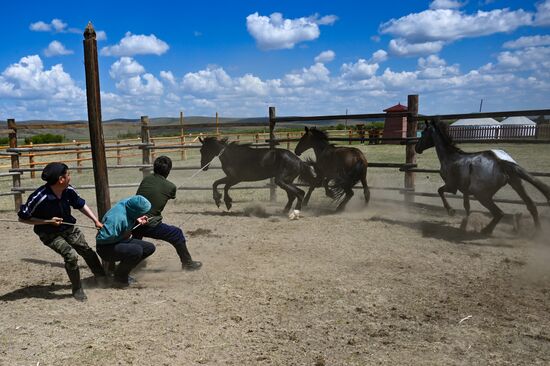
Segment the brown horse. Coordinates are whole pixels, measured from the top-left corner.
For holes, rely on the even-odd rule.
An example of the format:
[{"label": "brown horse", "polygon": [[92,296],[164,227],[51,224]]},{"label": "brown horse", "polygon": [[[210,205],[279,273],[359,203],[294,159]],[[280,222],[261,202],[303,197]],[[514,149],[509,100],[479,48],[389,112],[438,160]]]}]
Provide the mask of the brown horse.
[{"label": "brown horse", "polygon": [[[365,203],[369,203],[370,193],[366,178],[368,162],[363,153],[358,148],[344,147],[337,147],[329,143],[328,137],[325,132],[312,128],[305,127],[305,133],[299,141],[295,149],[295,153],[299,156],[308,149],[313,148],[316,158],[316,169],[322,177],[322,182],[327,196],[337,200],[344,196],[343,200],[338,205],[337,210],[340,211],[344,209],[347,203],[353,195],[353,188],[356,183],[361,181],[363,188]],[[315,186],[310,186],[302,205],[306,205]]]}]

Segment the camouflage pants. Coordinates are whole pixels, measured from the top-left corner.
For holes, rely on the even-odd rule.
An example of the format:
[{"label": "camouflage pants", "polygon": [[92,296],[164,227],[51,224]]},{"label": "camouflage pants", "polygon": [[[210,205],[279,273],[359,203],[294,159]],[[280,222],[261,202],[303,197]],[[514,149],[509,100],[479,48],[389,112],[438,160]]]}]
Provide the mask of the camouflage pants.
[{"label": "camouflage pants", "polygon": [[82,232],[76,227],[72,227],[61,232],[53,233],[43,233],[39,234],[40,240],[46,245],[64,258],[65,266],[66,270],[74,270],[78,269],[78,253],[82,256],[94,274],[100,273],[102,270],[99,260],[96,254],[89,246],[86,241]]}]

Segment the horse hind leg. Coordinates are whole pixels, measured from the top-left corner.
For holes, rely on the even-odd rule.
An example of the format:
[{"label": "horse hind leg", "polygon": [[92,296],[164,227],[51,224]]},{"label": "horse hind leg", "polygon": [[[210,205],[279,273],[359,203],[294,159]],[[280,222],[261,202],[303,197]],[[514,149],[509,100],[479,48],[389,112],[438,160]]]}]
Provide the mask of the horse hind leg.
[{"label": "horse hind leg", "polygon": [[469,196],[468,194],[464,194],[463,199],[463,204],[466,214],[466,215],[462,221],[460,228],[461,230],[465,231],[467,227],[468,222],[470,213],[470,203]]},{"label": "horse hind leg", "polygon": [[514,189],[526,204],[528,210],[532,216],[534,221],[535,227],[538,231],[540,228],[540,223],[538,213],[536,206],[525,190],[522,183],[520,179],[510,179],[509,182],[510,186]]},{"label": "horse hind leg", "polygon": [[363,192],[365,200],[365,204],[368,204],[370,200],[370,190],[367,184],[366,176],[366,172],[365,170],[365,174],[361,176],[361,183],[363,187]]},{"label": "horse hind leg", "polygon": [[497,206],[491,197],[476,197],[480,203],[490,211],[493,216],[493,218],[486,227],[481,230],[481,234],[490,235],[493,231],[495,227],[504,215],[503,211]]},{"label": "horse hind leg", "polygon": [[289,183],[279,179],[276,179],[275,182],[279,187],[286,191],[288,197],[288,201],[284,209],[285,213],[286,213],[290,210],[295,199],[297,199],[296,207],[297,211],[301,209],[304,196],[305,192],[291,183]]},{"label": "horse hind leg", "polygon": [[348,187],[345,191],[345,195],[343,199],[338,206],[336,210],[338,212],[342,212],[349,201],[353,196],[354,194],[353,189]]},{"label": "horse hind leg", "polygon": [[239,182],[234,180],[230,180],[225,184],[224,189],[224,200],[227,210],[230,210],[232,206],[232,199],[229,195],[229,189],[234,185],[238,183]]}]

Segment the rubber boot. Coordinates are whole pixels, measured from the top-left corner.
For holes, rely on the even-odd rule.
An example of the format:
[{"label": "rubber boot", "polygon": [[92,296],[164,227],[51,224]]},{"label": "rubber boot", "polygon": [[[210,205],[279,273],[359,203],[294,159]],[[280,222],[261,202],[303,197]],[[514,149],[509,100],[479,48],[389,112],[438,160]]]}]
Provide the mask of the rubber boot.
[{"label": "rubber boot", "polygon": [[198,261],[193,261],[191,256],[186,246],[186,242],[182,242],[184,243],[176,247],[176,250],[180,258],[182,265],[182,269],[188,271],[192,271],[200,269],[202,266],[202,262]]},{"label": "rubber boot", "polygon": [[66,269],[67,273],[72,285],[72,293],[74,298],[78,301],[83,301],[87,300],[87,297],[82,288],[80,274],[80,272],[78,268],[74,269]]}]

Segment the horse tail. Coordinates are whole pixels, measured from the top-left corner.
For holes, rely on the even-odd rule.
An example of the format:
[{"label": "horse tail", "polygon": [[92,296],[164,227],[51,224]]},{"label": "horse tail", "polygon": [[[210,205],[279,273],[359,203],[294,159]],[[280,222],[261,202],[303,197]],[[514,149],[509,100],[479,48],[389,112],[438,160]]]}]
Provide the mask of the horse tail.
[{"label": "horse tail", "polygon": [[355,185],[361,178],[363,173],[366,168],[365,160],[358,160],[351,169],[347,171],[340,175],[332,181],[333,184],[329,185],[329,190],[332,194],[333,200],[338,201],[345,195],[348,190],[352,189]]},{"label": "horse tail", "polygon": [[319,186],[321,177],[320,171],[315,161],[309,158],[305,162],[300,160],[300,168],[298,177],[298,181],[303,184]]},{"label": "horse tail", "polygon": [[515,175],[528,182],[536,188],[544,195],[550,205],[550,187],[538,179],[534,177],[530,174],[523,168],[517,164],[509,161],[504,160],[500,160],[505,170],[508,175]]}]

